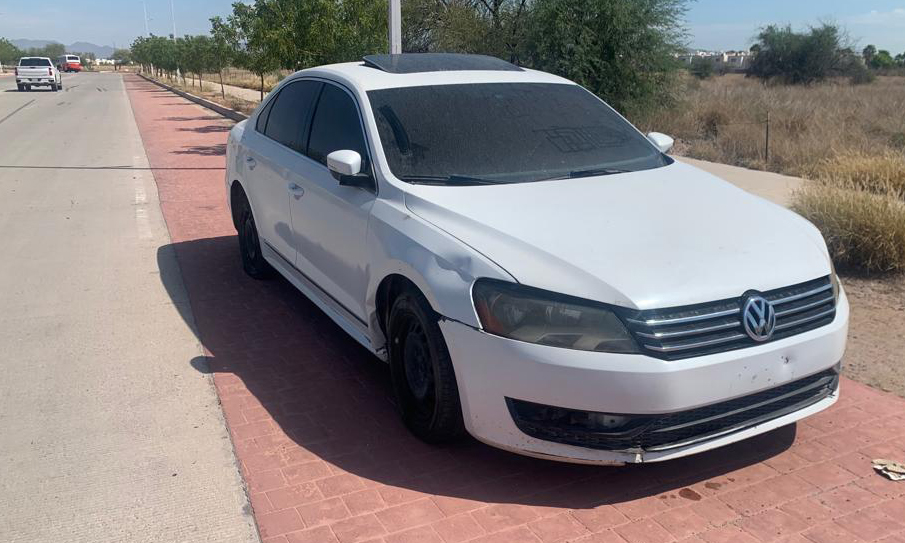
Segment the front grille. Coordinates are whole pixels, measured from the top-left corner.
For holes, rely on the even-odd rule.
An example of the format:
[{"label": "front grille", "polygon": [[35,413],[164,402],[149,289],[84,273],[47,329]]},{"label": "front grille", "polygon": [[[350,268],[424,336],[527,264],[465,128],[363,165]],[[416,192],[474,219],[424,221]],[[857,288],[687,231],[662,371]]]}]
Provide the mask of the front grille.
[{"label": "front grille", "polygon": [[[612,415],[631,418],[624,431],[591,430],[568,421],[586,420],[589,412],[571,411],[507,398],[507,403],[516,426],[529,436],[543,440],[601,450],[637,452],[663,450],[691,444],[739,431],[800,410],[830,396],[838,388],[838,374],[835,368],[787,384],[746,396],[690,410],[661,415]],[[548,413],[557,409],[557,417],[549,417]]]},{"label": "front grille", "polygon": [[[739,349],[760,344],[747,335],[742,325],[741,312],[744,296],[736,298],[701,304],[664,309],[622,312],[623,320],[645,353],[651,356],[668,360],[674,360]],[[835,317],[835,299],[830,276],[792,286],[760,294],[772,304],[776,312],[776,326],[770,342],[805,332],[831,323]]]}]

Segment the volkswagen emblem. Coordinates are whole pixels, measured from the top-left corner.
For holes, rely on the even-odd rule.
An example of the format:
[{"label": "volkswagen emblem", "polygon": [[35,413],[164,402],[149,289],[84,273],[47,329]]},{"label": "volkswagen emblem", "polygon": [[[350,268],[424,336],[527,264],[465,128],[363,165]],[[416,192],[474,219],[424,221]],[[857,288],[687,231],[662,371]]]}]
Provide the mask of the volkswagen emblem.
[{"label": "volkswagen emblem", "polygon": [[774,307],[764,298],[758,295],[754,295],[747,298],[742,309],[742,323],[747,334],[755,341],[762,342],[769,340],[772,336],[774,332],[776,323],[776,317]]}]

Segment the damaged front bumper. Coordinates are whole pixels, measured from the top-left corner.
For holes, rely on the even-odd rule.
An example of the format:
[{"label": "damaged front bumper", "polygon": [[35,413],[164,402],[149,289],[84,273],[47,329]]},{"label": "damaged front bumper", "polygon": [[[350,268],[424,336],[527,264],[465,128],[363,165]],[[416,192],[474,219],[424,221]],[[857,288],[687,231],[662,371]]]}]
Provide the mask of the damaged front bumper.
[{"label": "damaged front bumper", "polygon": [[456,373],[466,426],[472,435],[488,444],[523,454],[572,462],[610,464],[661,461],[709,450],[787,425],[831,406],[838,398],[838,370],[845,348],[849,307],[844,295],[839,299],[836,318],[831,324],[809,332],[750,348],[676,361],[666,361],[645,356],[578,351],[525,343],[490,335],[452,320],[440,321]]}]

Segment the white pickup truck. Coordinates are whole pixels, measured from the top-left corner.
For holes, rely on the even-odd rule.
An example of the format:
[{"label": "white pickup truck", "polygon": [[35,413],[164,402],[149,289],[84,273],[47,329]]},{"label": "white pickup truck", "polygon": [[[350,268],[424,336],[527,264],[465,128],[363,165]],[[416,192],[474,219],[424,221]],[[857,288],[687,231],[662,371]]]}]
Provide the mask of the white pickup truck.
[{"label": "white pickup truck", "polygon": [[15,71],[17,87],[19,91],[30,91],[32,86],[48,86],[54,91],[62,90],[62,81],[60,71],[54,67],[51,59],[44,57],[24,57],[20,59]]}]

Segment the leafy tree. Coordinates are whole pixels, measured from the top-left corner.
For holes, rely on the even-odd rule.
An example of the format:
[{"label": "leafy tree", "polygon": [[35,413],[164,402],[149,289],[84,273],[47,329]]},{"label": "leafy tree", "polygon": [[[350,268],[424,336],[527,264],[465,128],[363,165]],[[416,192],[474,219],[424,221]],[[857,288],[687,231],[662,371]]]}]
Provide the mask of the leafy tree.
[{"label": "leafy tree", "polygon": [[130,49],[115,49],[111,57],[114,62],[114,70],[118,70],[120,66],[131,63],[132,61],[132,53]]},{"label": "leafy tree", "polygon": [[223,69],[228,66],[234,57],[234,53],[238,46],[238,38],[236,30],[233,26],[224,21],[221,17],[216,16],[210,19],[212,28],[211,33],[212,40],[211,47],[211,62],[213,67],[219,75],[221,90],[221,96],[225,99],[225,92],[223,80]]},{"label": "leafy tree", "polygon": [[888,50],[879,50],[872,58],[869,63],[872,68],[879,69],[885,69],[894,67],[896,62]]},{"label": "leafy tree", "polygon": [[582,2],[567,0],[534,0],[528,34],[528,65],[555,73],[578,82],[607,101],[622,112],[638,112],[672,101],[675,77],[680,67],[675,55],[684,50],[685,33],[681,22],[686,8],[686,0],[589,0]]},{"label": "leafy tree", "polygon": [[278,13],[265,2],[258,0],[254,5],[248,5],[238,1],[233,4],[233,12],[228,18],[229,24],[235,29],[239,48],[235,51],[234,58],[239,67],[245,68],[260,77],[260,96],[262,101],[264,94],[264,75],[280,68],[280,45],[276,42],[279,38],[274,35],[275,29],[279,29],[281,22],[278,18]]},{"label": "leafy tree", "polygon": [[22,55],[23,57],[23,52],[9,41],[5,38],[0,38],[0,64],[15,64]]},{"label": "leafy tree", "polygon": [[849,51],[846,47],[843,34],[837,26],[826,24],[816,27],[812,27],[806,32],[794,32],[790,26],[782,27],[771,25],[763,28],[758,36],[759,53],[754,57],[748,75],[766,80],[777,79],[790,84],[810,84],[824,80],[829,77],[844,75],[853,77],[858,70]]},{"label": "leafy tree", "polygon": [[402,5],[403,27],[403,52],[427,52],[436,51],[486,54],[508,59],[513,62],[520,62],[525,44],[527,25],[532,3],[528,0],[406,0]]},{"label": "leafy tree", "polygon": [[905,66],[905,53],[901,53],[897,55],[896,55],[895,59],[894,59],[897,66],[901,67]]},{"label": "leafy tree", "polygon": [[870,65],[873,59],[877,53],[877,48],[873,45],[868,45],[862,50],[862,55],[866,64]]}]

